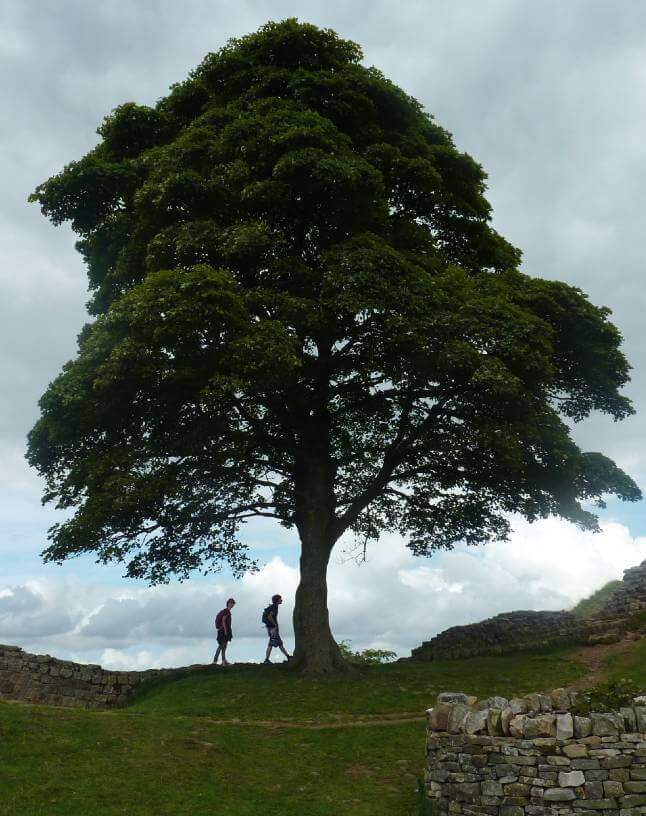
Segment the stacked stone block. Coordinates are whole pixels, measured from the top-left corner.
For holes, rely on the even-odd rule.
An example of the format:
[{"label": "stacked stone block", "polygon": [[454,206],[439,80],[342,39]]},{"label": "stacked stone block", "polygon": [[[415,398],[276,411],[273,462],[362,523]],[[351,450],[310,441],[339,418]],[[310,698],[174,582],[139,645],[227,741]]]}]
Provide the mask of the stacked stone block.
[{"label": "stacked stone block", "polygon": [[441,694],[434,708],[428,711],[426,786],[428,796],[437,802],[441,813],[498,816],[603,816],[641,816],[646,813],[646,698],[637,698],[633,705],[616,711],[592,713],[588,716],[575,716],[570,711],[575,699],[575,693],[557,689],[547,694],[533,694],[509,700],[499,697],[479,701],[462,694]]},{"label": "stacked stone block", "polygon": [[106,670],[97,665],[80,664],[56,659],[48,655],[35,655],[27,653],[17,646],[0,645],[0,700],[18,700],[26,702],[89,708],[107,708],[126,702],[141,685],[165,676],[178,675],[204,667],[193,666],[180,669],[163,669],[134,672]]}]

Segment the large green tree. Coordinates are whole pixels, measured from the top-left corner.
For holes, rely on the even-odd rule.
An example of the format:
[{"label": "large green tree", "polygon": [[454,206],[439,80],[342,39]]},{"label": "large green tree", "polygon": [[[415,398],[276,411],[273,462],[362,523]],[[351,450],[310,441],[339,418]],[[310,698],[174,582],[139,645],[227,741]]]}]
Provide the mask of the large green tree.
[{"label": "large green tree", "polygon": [[620,391],[630,370],[607,309],[593,306],[581,291],[563,283],[529,277],[518,271],[520,253],[491,228],[483,171],[419,105],[375,69],[362,66],[360,48],[329,31],[287,20],[227,44],[153,107],[124,103],[102,122],[98,146],[37,188],[32,197],[55,224],[70,220],[90,276],[92,318],[79,335],[79,350],[40,400],[42,415],[30,434],[28,457],[47,481],[45,498],[68,513],[51,531],[45,559],[56,562],[89,551],[103,562],[124,561],[129,575],[157,582],[228,563],[238,573],[250,563],[236,532],[247,519],[263,515],[299,532],[302,547],[294,619],[297,663],[310,670],[330,670],[342,663],[328,621],[326,571],[332,547],[348,531],[365,543],[387,529],[401,531],[415,554],[506,537],[514,512],[531,520],[555,514],[588,529],[597,526],[589,507],[607,493],[635,501],[639,489],[608,457],[578,449],[567,427],[597,409],[619,420],[633,411]]}]

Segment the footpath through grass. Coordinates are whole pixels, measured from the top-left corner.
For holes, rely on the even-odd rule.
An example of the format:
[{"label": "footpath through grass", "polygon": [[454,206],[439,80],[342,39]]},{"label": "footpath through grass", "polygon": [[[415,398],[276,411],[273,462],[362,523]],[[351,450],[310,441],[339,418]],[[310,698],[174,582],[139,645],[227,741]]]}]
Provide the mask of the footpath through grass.
[{"label": "footpath through grass", "polygon": [[[366,669],[346,677],[318,679],[293,676],[278,667],[221,668],[153,686],[130,707],[110,712],[90,712],[0,703],[0,814],[27,816],[74,816],[88,813],[135,816],[338,816],[417,816],[416,780],[422,775],[424,756],[424,712],[440,690],[462,690],[481,696],[497,693],[509,695],[566,684],[580,676],[583,670],[564,650],[549,653],[429,663],[404,663]],[[611,671],[646,681],[646,643]],[[392,722],[417,716],[416,721]]]}]

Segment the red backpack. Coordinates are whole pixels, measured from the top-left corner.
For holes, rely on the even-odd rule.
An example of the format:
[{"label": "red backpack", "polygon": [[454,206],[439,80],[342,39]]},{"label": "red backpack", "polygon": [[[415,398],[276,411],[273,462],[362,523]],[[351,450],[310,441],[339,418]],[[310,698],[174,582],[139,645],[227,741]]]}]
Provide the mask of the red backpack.
[{"label": "red backpack", "polygon": [[223,628],[223,618],[228,609],[226,608],[220,611],[217,615],[215,619],[215,628],[218,629]]}]

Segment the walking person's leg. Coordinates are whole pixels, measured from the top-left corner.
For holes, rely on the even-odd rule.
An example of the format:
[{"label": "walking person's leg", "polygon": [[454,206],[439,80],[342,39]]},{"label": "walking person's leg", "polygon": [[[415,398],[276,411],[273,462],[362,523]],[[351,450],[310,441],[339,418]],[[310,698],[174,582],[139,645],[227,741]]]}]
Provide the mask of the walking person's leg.
[{"label": "walking person's leg", "polygon": [[291,655],[285,650],[284,645],[282,639],[278,633],[276,633],[275,644],[280,650],[287,659],[291,659]]},{"label": "walking person's leg", "polygon": [[268,645],[266,650],[266,654],[264,663],[267,664],[271,663],[270,658],[271,653],[272,649],[275,644],[275,628],[268,626],[267,629],[269,640]]},{"label": "walking person's leg", "polygon": [[217,640],[218,642],[218,647],[214,657],[214,663],[216,663],[220,655],[222,656],[222,665],[228,665],[226,658],[226,650],[228,643],[227,637],[222,630],[218,630]]},{"label": "walking person's leg", "polygon": [[280,650],[288,660],[291,659],[291,655],[287,652],[282,644],[279,647]]}]

